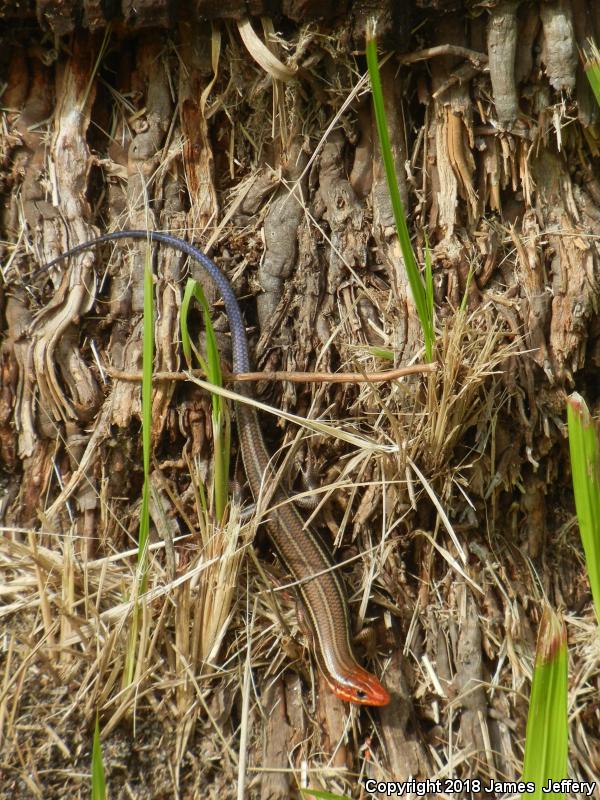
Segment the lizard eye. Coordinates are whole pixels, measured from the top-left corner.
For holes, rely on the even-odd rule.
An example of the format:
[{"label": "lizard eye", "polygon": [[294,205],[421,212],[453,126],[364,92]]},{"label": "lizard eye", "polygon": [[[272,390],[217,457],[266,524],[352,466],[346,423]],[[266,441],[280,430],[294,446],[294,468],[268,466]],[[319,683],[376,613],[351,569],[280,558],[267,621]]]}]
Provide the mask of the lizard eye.
[{"label": "lizard eye", "polygon": [[366,699],[367,695],[365,691],[361,689],[357,689],[356,691],[356,695],[358,699],[362,700]]}]

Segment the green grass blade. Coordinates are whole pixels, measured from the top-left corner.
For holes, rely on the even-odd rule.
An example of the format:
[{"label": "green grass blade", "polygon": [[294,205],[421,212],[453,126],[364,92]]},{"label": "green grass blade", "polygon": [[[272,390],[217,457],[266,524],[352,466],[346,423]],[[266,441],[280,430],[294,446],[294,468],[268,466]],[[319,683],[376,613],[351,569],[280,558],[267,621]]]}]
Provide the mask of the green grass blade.
[{"label": "green grass blade", "polygon": [[[197,285],[197,298],[202,308],[206,335],[207,375],[210,382],[219,386],[223,386],[223,380],[219,354],[216,338],[210,315],[210,310],[207,302],[200,285]],[[213,395],[213,401],[220,401],[223,399]],[[217,403],[219,409],[223,403]]]},{"label": "green grass blade", "polygon": [[429,304],[426,290],[416,260],[412,246],[404,209],[398,186],[393,156],[390,144],[377,55],[377,45],[372,22],[367,25],[366,57],[371,84],[376,123],[385,172],[400,245],[406,268],[409,283],[424,336],[426,358],[429,362],[433,360],[434,336],[433,314]]},{"label": "green grass blade", "polygon": [[425,293],[427,318],[431,325],[431,332],[433,336],[434,295],[433,288],[433,264],[431,255],[431,251],[427,234],[424,231],[425,243]]},{"label": "green grass blade", "polygon": [[[192,369],[192,349],[201,367],[206,374],[209,381],[220,387],[223,383],[218,348],[210,314],[210,310],[200,283],[192,278],[187,281],[181,306],[180,319],[180,328],[183,352],[188,368]],[[194,298],[202,308],[206,337],[207,361],[203,358],[201,354],[193,344],[189,333],[188,320],[190,305]]]},{"label": "green grass blade", "polygon": [[580,532],[597,619],[600,624],[600,467],[598,453],[598,437],[586,403],[579,394],[574,393],[568,397],[567,412],[570,453],[575,503]]},{"label": "green grass blade", "polygon": [[91,800],[106,800],[106,790],[104,764],[100,740],[100,735],[98,715],[96,715],[95,725],[93,737],[92,760],[92,766],[91,773],[92,777],[91,788]]},{"label": "green grass blade", "polygon": [[149,492],[152,422],[152,384],[154,353],[154,287],[151,255],[149,247],[146,254],[144,269],[144,296],[142,394],[142,431],[144,480],[138,550],[138,572],[140,579],[140,589],[143,594],[147,589],[147,585],[149,522]]},{"label": "green grass blade", "polygon": [[143,468],[144,478],[138,540],[138,561],[134,594],[135,600],[128,640],[123,679],[123,685],[128,686],[132,683],[135,671],[137,638],[139,623],[139,606],[136,598],[147,591],[148,581],[148,545],[150,525],[149,514],[151,441],[152,427],[152,385],[154,350],[154,286],[151,251],[148,246],[145,257],[144,270],[143,339],[142,392],[142,426]]},{"label": "green grass blade", "polygon": [[345,795],[340,795],[325,791],[312,789],[304,789],[304,788],[300,790],[303,796],[307,798],[317,798],[317,800],[350,800],[352,799]]},{"label": "green grass blade", "polygon": [[[180,330],[182,342],[182,347],[188,369],[193,369],[192,358],[192,350],[197,359],[201,369],[208,375],[209,366],[201,354],[192,341],[189,333],[188,322],[189,311],[192,300],[195,299],[202,305],[202,298],[206,304],[201,285],[196,280],[189,278],[186,284],[182,301],[180,313]],[[212,320],[209,326],[212,332]]]},{"label": "green grass blade", "polygon": [[[212,417],[214,444],[214,485],[216,518],[219,522],[223,521],[228,501],[228,486],[230,443],[230,430],[229,417],[224,399],[216,394],[212,394]],[[200,286],[198,286],[198,297],[203,313],[206,337],[207,377],[210,383],[219,387],[223,386],[223,380],[218,347],[211,319],[208,304]]]},{"label": "green grass blade", "polygon": [[594,94],[597,103],[600,107],[600,52],[594,40],[590,38],[587,46],[582,53],[584,71]]},{"label": "green grass blade", "polygon": [[388,348],[373,346],[365,347],[365,351],[371,355],[382,360],[393,362],[395,356],[394,351]]},{"label": "green grass blade", "polygon": [[548,606],[544,611],[540,624],[528,715],[523,772],[523,781],[533,783],[536,791],[522,795],[523,800],[541,800],[545,798],[563,798],[564,792],[543,792],[549,781],[561,781],[567,777],[568,736],[567,698],[567,656],[566,629],[564,623]]},{"label": "green grass blade", "polygon": [[193,298],[196,281],[192,279],[188,279],[185,288],[180,311],[180,332],[184,356],[188,369],[192,369],[192,349],[191,340],[188,327],[188,317],[190,305]]}]

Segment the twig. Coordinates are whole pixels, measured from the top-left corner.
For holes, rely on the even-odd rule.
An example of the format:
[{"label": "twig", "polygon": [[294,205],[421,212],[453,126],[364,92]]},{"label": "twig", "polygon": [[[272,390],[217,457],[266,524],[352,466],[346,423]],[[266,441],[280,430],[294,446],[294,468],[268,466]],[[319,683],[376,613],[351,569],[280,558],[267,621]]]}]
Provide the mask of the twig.
[{"label": "twig", "polygon": [[[304,383],[324,382],[337,383],[347,382],[352,383],[381,382],[397,379],[409,375],[414,374],[435,372],[437,368],[436,362],[426,364],[418,364],[381,372],[367,373],[292,372],[282,371],[238,373],[224,373],[224,379],[229,382],[266,381],[272,382],[285,381]],[[157,372],[153,374],[153,381],[165,380],[186,381],[190,374],[195,377],[204,377],[205,373],[201,370],[193,370],[189,372]],[[123,372],[107,366],[106,371],[113,378],[128,381],[137,382],[142,380],[142,372]]]},{"label": "twig", "polygon": [[476,67],[480,69],[484,69],[488,62],[488,56],[484,53],[478,52],[461,46],[449,44],[444,44],[427,48],[410,53],[398,55],[398,61],[402,64],[410,64],[440,56],[454,56],[461,57],[469,61]]}]

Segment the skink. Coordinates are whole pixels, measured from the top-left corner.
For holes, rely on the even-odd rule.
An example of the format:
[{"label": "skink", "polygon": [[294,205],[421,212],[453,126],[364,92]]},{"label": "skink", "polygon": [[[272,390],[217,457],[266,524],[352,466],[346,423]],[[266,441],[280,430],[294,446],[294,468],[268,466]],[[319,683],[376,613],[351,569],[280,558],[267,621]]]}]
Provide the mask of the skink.
[{"label": "skink", "polygon": [[[348,606],[342,581],[319,537],[304,525],[303,519],[281,490],[276,489],[272,497],[274,507],[264,523],[275,550],[295,581],[298,593],[306,610],[314,637],[317,662],[332,691],[343,700],[361,705],[382,706],[389,702],[390,696],[377,678],[359,665],[353,651]],[[108,241],[130,239],[161,243],[187,255],[200,265],[215,283],[224,302],[231,333],[234,372],[250,372],[250,361],[245,327],[237,300],[229,281],[212,260],[188,242],[166,233],[142,230],[124,230],[107,234],[75,246],[46,264],[36,275],[63,259]],[[265,477],[269,470],[270,458],[263,438],[255,409],[240,401],[236,406],[239,436],[244,467],[254,498],[258,500]],[[241,395],[250,396],[251,388],[243,382],[238,390]]]}]

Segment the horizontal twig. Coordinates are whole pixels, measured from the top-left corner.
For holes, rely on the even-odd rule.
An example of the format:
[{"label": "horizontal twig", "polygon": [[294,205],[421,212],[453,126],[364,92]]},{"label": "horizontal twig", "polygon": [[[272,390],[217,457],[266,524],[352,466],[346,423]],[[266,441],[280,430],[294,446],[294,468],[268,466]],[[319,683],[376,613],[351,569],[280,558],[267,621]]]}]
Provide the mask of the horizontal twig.
[{"label": "horizontal twig", "polygon": [[449,44],[443,44],[404,54],[398,55],[397,59],[402,64],[410,64],[437,57],[448,56],[454,56],[463,58],[469,61],[476,67],[482,69],[488,64],[488,58],[487,54],[472,50],[461,46]]},{"label": "horizontal twig", "polygon": [[[278,382],[285,381],[303,383],[325,382],[334,383],[358,383],[383,382],[400,378],[411,374],[428,373],[436,371],[438,364],[434,363],[418,364],[380,372],[366,373],[293,372],[281,371],[237,373],[224,373],[223,377],[226,382],[263,381]],[[167,380],[184,381],[188,379],[190,374],[196,377],[204,377],[205,373],[201,370],[193,370],[189,372],[157,372],[152,375],[154,381]],[[123,372],[109,367],[105,369],[112,378],[127,381],[138,382],[142,381],[142,372]]]}]

